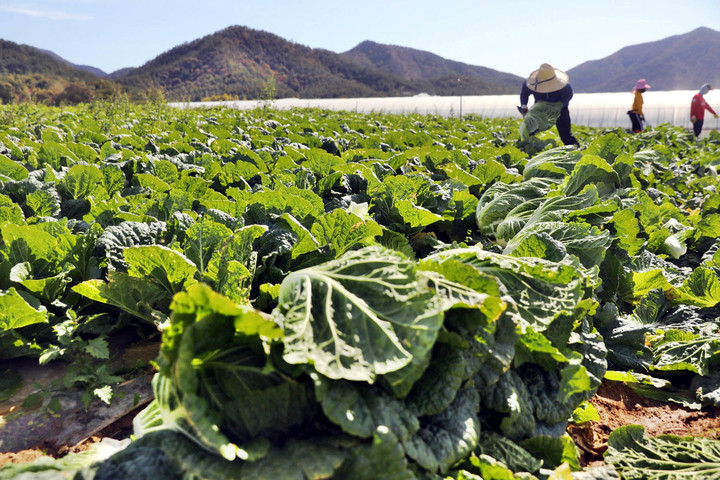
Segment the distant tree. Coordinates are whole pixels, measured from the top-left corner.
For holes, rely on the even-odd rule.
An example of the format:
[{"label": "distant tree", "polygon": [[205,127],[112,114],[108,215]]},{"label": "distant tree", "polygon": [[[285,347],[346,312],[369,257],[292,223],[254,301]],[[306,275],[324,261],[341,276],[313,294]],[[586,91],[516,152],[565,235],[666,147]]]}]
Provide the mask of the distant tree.
[{"label": "distant tree", "polygon": [[83,82],[74,82],[67,85],[62,92],[57,95],[55,101],[57,105],[87,103],[93,101],[94,97],[94,92],[92,88]]},{"label": "distant tree", "polygon": [[112,81],[103,79],[97,81],[93,83],[94,93],[94,99],[102,99],[109,100],[115,98],[122,93],[122,88],[116,83]]},{"label": "distant tree", "polygon": [[274,75],[271,75],[266,81],[261,94],[260,101],[263,110],[266,110],[272,107],[277,97],[277,89],[276,80]]},{"label": "distant tree", "polygon": [[152,87],[147,89],[145,94],[146,102],[153,104],[164,104],[167,102],[163,88],[156,87]]},{"label": "distant tree", "polygon": [[47,89],[34,89],[31,94],[31,101],[37,103],[52,106],[56,105],[55,94],[51,90]]},{"label": "distant tree", "polygon": [[0,103],[5,104],[14,103],[16,99],[15,98],[15,90],[12,84],[5,82],[0,82]]}]

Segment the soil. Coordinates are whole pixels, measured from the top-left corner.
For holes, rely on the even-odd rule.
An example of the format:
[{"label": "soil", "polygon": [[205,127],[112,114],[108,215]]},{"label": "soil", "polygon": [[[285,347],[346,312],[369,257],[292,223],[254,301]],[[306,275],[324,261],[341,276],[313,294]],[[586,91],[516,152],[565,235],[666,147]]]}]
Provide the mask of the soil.
[{"label": "soil", "polygon": [[[0,467],[9,463],[27,463],[44,456],[59,458],[69,453],[81,452],[105,438],[121,440],[128,438],[132,433],[132,421],[153,397],[151,384],[152,370],[147,363],[158,355],[159,342],[141,342],[127,347],[110,345],[123,354],[112,357],[118,359],[116,367],[135,368],[130,380],[114,386],[117,397],[107,406],[95,398],[87,407],[80,402],[80,394],[72,389],[64,390],[53,387],[64,376],[66,365],[59,361],[43,366],[39,365],[36,359],[13,359],[3,361],[2,366],[18,373],[24,380],[22,386],[9,397],[0,403],[0,444],[5,448],[0,453]],[[63,409],[61,414],[49,412],[46,408],[28,407],[24,404],[30,396],[41,394],[45,401],[53,397]]]},{"label": "soil", "polygon": [[128,438],[132,433],[132,422],[135,416],[142,408],[137,409],[114,422],[96,434],[76,445],[62,445],[59,447],[48,445],[40,445],[36,448],[23,450],[16,452],[0,453],[0,467],[9,463],[24,463],[31,462],[43,456],[47,456],[59,458],[69,453],[77,453],[85,451],[93,444],[99,442],[104,438],[110,438],[121,440]]},{"label": "soil", "polygon": [[636,393],[622,382],[604,381],[590,402],[598,411],[601,421],[594,421],[581,425],[569,425],[568,432],[582,452],[581,461],[584,466],[602,464],[603,454],[607,449],[607,438],[614,429],[624,425],[637,424],[644,426],[648,436],[656,436],[666,434],[684,436],[720,438],[720,408],[697,410],[691,410],[672,403],[665,403],[644,397]]}]

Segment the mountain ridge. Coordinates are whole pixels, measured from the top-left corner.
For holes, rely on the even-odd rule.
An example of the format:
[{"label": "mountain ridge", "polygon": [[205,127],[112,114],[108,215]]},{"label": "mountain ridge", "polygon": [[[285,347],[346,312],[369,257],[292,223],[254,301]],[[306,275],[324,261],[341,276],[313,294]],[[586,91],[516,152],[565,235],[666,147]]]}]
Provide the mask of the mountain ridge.
[{"label": "mountain ridge", "polygon": [[[519,92],[523,77],[489,68],[447,59],[428,51],[365,40],[348,51],[337,53],[324,49],[312,48],[287,40],[270,32],[234,25],[208,35],[186,42],[158,55],[141,66],[124,68],[108,74],[94,67],[73,64],[53,52],[0,39],[0,100],[4,103],[32,98],[48,103],[58,104],[62,101],[89,101],[103,95],[111,96],[122,90],[138,99],[149,92],[162,91],[168,100],[196,100],[222,98],[253,99],[268,95],[279,97],[326,98],[405,96],[426,93],[433,95],[465,95],[510,94]],[[645,78],[656,90],[695,89],[704,83],[720,85],[720,64],[714,61],[711,52],[720,50],[720,33],[707,27],[699,27],[687,33],[625,47],[601,59],[584,62],[567,71],[575,93],[630,91],[638,78]],[[68,87],[73,89],[72,95],[65,94]]]},{"label": "mountain ridge", "polygon": [[[152,83],[169,91],[171,96],[188,96],[192,99],[208,95],[224,93],[241,97],[259,97],[269,77],[274,77],[278,96],[303,97],[400,96],[427,93],[441,95],[507,93],[517,88],[520,77],[477,67],[467,66],[465,75],[458,76],[452,62],[427,52],[413,51],[426,57],[433,56],[434,63],[447,66],[442,73],[431,78],[401,74],[363,56],[353,55],[352,51],[341,55],[324,49],[312,48],[285,40],[271,33],[239,26],[233,26],[171,49],[125,75],[116,77],[117,81],[124,84]],[[196,76],[188,75],[188,67],[195,70]],[[382,47],[394,51],[401,47]],[[496,72],[493,79],[487,72]]]},{"label": "mountain ridge", "polygon": [[645,78],[654,90],[687,90],[698,89],[704,82],[720,86],[720,64],[711,52],[720,50],[720,33],[707,27],[699,27],[685,34],[675,35],[660,40],[627,46],[604,58],[585,62],[568,70],[571,85],[575,91],[588,93],[630,91],[638,79]]}]

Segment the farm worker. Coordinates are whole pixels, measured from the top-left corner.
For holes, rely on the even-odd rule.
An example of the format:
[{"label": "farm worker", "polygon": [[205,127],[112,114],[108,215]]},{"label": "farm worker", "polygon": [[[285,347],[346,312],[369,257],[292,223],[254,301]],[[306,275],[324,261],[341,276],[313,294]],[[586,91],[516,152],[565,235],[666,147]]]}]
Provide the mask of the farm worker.
[{"label": "farm worker", "polygon": [[639,133],[643,131],[643,123],[645,120],[642,107],[644,102],[642,93],[651,88],[647,83],[645,79],[641,79],[637,81],[631,93],[635,94],[631,110],[627,112],[630,117],[631,123],[631,128],[633,133]]},{"label": "farm worker", "polygon": [[[573,91],[568,76],[564,71],[555,68],[545,62],[536,70],[532,72],[522,86],[519,109],[525,119],[520,128],[520,139],[525,140],[539,131],[547,130],[554,124],[562,141],[566,145],[573,145],[579,147],[579,142],[573,135],[571,129],[571,121],[568,106],[573,96]],[[532,107],[528,109],[528,99],[532,93],[535,102]]]},{"label": "farm worker", "polygon": [[694,95],[692,99],[690,113],[690,119],[693,126],[694,133],[697,138],[700,135],[704,121],[704,113],[706,109],[714,115],[714,119],[719,117],[714,110],[706,103],[704,96],[712,87],[708,84],[703,84],[700,89],[699,92]]}]

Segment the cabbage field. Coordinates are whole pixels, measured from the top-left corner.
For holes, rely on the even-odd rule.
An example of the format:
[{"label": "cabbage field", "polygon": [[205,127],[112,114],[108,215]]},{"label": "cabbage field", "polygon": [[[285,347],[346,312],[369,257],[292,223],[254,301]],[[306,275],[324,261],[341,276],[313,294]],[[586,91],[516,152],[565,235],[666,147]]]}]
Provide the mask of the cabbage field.
[{"label": "cabbage field", "polygon": [[[714,131],[698,141],[682,128],[662,124],[639,135],[575,126],[581,148],[563,147],[554,129],[524,143],[518,141],[519,120],[294,110],[174,109],[162,104],[99,103],[65,108],[25,105],[0,107],[0,452],[48,448],[47,436],[106,416],[104,426],[128,414],[133,424],[119,438],[88,442],[101,428],[54,439],[69,447],[85,442],[86,449],[48,452],[35,461],[5,463],[0,478],[36,479],[428,479],[720,479],[720,424],[694,435],[651,435],[641,423],[616,426],[592,459],[573,433],[602,421],[594,400],[599,389],[612,384],[658,405],[711,418],[720,416],[720,190],[720,134]],[[39,372],[62,371],[49,381],[25,373],[31,363]],[[140,347],[145,360],[121,361]]]}]

